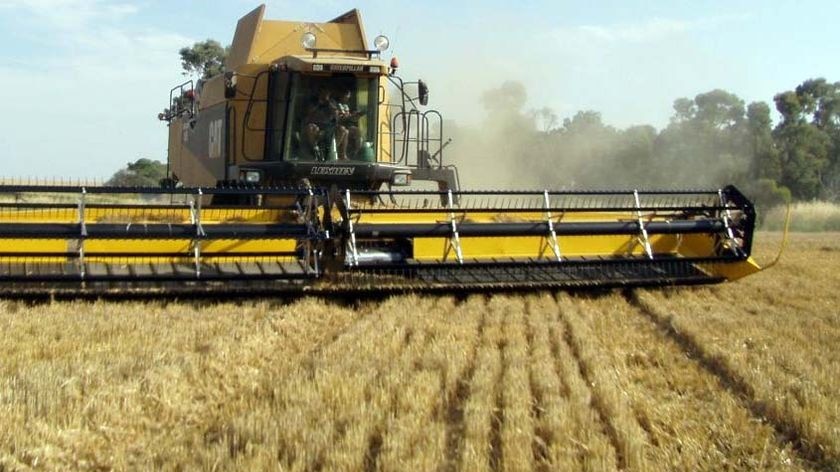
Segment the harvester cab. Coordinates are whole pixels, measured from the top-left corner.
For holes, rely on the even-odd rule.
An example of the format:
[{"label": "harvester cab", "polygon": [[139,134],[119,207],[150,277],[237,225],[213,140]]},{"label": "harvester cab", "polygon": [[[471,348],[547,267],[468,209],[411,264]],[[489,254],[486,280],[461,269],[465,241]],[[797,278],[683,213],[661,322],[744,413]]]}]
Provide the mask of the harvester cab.
[{"label": "harvester cab", "polygon": [[378,36],[369,48],[358,10],[353,10],[325,23],[310,23],[263,20],[264,6],[260,6],[239,21],[226,66],[227,72],[193,86],[190,81],[171,90],[169,107],[159,117],[169,123],[169,160],[170,182],[190,186],[306,186],[360,190],[377,190],[383,187],[408,186],[419,181],[434,182],[438,190],[458,190],[457,168],[443,163],[442,118],[437,111],[420,109],[428,100],[428,87],[422,81],[406,83],[396,75],[396,62],[384,63],[379,56],[390,46],[386,36]]},{"label": "harvester cab", "polygon": [[352,293],[416,290],[445,291],[694,284],[731,281],[760,270],[750,256],[755,223],[753,204],[733,186],[704,190],[595,190],[467,191],[459,188],[457,168],[445,162],[441,114],[425,108],[430,92],[425,82],[403,82],[396,74],[397,60],[386,63],[379,56],[388,46],[386,37],[378,37],[370,49],[357,10],[323,23],[264,20],[262,5],[239,20],[224,74],[171,89],[169,105],[159,117],[169,129],[168,181],[161,188],[0,185],[0,294],[101,295],[196,293]]}]

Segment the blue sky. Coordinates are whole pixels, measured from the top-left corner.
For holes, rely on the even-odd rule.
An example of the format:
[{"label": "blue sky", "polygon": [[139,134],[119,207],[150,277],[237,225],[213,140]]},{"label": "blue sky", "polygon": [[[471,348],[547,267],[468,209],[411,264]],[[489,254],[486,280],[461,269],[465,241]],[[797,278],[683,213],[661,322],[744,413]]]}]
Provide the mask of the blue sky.
[{"label": "blue sky", "polygon": [[[814,76],[840,81],[840,46],[834,20],[840,16],[840,1],[625,1],[575,2],[569,1],[479,2],[372,0],[353,2],[318,0],[304,2],[268,1],[267,18],[324,21],[356,6],[362,11],[368,35],[388,34],[405,78],[423,77],[432,87],[432,105],[462,123],[477,123],[482,117],[481,93],[511,79],[526,84],[529,108],[551,107],[562,119],[584,108],[600,111],[607,123],[619,127],[647,123],[660,128],[668,124],[673,100],[720,87],[748,101],[772,101],[773,95]],[[208,37],[230,43],[237,19],[258,4],[252,2],[57,0],[0,0],[0,100],[6,113],[0,114],[0,176],[106,177],[127,162],[142,157],[166,159],[166,128],[155,116],[165,106],[169,88],[182,79],[177,49]]]}]

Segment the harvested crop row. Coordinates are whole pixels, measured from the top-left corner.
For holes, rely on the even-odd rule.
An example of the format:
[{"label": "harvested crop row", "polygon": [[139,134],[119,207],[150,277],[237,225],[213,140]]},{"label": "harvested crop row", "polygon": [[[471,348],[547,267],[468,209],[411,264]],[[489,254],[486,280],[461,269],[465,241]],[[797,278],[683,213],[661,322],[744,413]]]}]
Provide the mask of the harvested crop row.
[{"label": "harvested crop row", "polygon": [[[381,310],[393,306],[386,303],[382,306],[372,306],[372,313],[345,331],[330,344],[308,355],[300,362],[285,362],[268,371],[261,382],[272,388],[270,397],[257,403],[237,416],[228,419],[227,428],[237,434],[233,437],[222,437],[204,459],[206,464],[218,464],[223,467],[260,468],[279,462],[281,466],[296,469],[312,468],[326,461],[327,444],[334,444],[337,448],[336,454],[342,454],[351,443],[357,456],[362,455],[369,440],[370,423],[357,421],[357,409],[347,408],[348,404],[357,403],[371,377],[360,378],[365,373],[357,366],[350,363],[369,352],[374,345],[388,353],[397,352],[403,348],[401,334],[395,331],[396,324],[404,322],[404,316],[394,316],[391,320],[383,319]],[[339,379],[333,368],[322,369],[323,356],[335,356],[337,350],[345,354],[335,357],[334,368],[338,368],[339,361],[344,361],[344,379]],[[237,447],[237,436],[245,438],[252,449]],[[333,422],[317,421],[332,416]],[[364,343],[365,334],[370,344]]]},{"label": "harvested crop row", "polygon": [[616,451],[619,469],[647,470],[648,466],[645,454],[645,434],[636,419],[629,403],[620,387],[619,371],[610,367],[610,360],[607,352],[592,331],[589,320],[577,313],[583,301],[561,294],[558,299],[560,314],[559,319],[564,322],[565,338],[584,378],[592,389],[592,405],[598,413]]},{"label": "harvested crop row", "polygon": [[470,395],[465,404],[464,411],[464,448],[462,456],[462,470],[472,471],[498,468],[500,455],[500,426],[501,420],[499,383],[502,377],[502,352],[504,340],[504,324],[508,306],[502,297],[494,297],[487,303],[485,323],[476,357],[476,368],[470,386]]},{"label": "harvested crop row", "polygon": [[0,314],[5,338],[1,354],[4,368],[0,382],[4,408],[0,409],[0,441],[4,462],[12,467],[39,464],[52,468],[118,468],[151,467],[157,464],[190,464],[219,436],[224,436],[226,419],[260,401],[264,391],[260,383],[266,369],[304,358],[305,354],[356,321],[364,312],[328,306],[313,300],[307,300],[276,308],[264,303],[241,306],[226,304],[190,306],[186,305],[79,303],[36,306],[21,314],[9,309]]},{"label": "harvested crop row", "polygon": [[554,300],[547,294],[528,298],[528,336],[531,340],[530,380],[535,399],[534,417],[535,427],[534,448],[537,467],[543,470],[583,470],[600,471],[617,469],[616,453],[592,404],[592,394],[589,386],[583,378],[571,349],[566,342],[563,323],[557,319],[558,308]]},{"label": "harvested crop row", "polygon": [[610,378],[632,416],[613,415],[638,426],[625,425],[617,429],[624,432],[635,431],[637,443],[642,444],[646,464],[651,468],[675,470],[719,470],[729,468],[756,470],[795,470],[802,468],[788,444],[778,444],[772,428],[759,422],[719,381],[696,362],[687,358],[679,345],[657,330],[655,325],[619,295],[614,294],[594,299],[563,297],[563,312],[577,333],[587,333],[588,349],[597,349],[600,363],[594,367],[602,378]]},{"label": "harvested crop row", "polygon": [[756,304],[756,300],[745,300],[742,306],[732,306],[716,296],[718,291],[703,290],[694,292],[666,293],[641,292],[638,296],[639,303],[657,322],[673,327],[680,337],[741,390],[759,414],[767,416],[781,433],[791,437],[807,458],[826,465],[840,462],[840,389],[840,354],[836,349],[836,340],[840,338],[840,315],[823,312],[819,314],[803,312],[793,315],[784,304]]},{"label": "harvested crop row", "polygon": [[510,303],[504,330],[506,335],[504,343],[503,364],[503,373],[497,399],[501,407],[503,421],[500,426],[498,439],[501,459],[499,465],[501,470],[532,470],[534,459],[532,441],[534,430],[532,414],[533,395],[529,379],[530,370],[528,350],[531,348],[526,336],[526,317],[532,316],[530,304],[522,297],[509,298]]},{"label": "harvested crop row", "polygon": [[800,466],[836,470],[840,358],[835,346],[840,338],[840,292],[836,292],[840,247],[835,234],[798,238],[778,267],[733,284],[704,288],[581,295],[551,294],[472,296],[468,298],[404,296],[346,306],[312,298],[286,303],[28,303],[0,301],[0,469],[214,469],[527,470],[795,469]]},{"label": "harvested crop row", "polygon": [[[288,371],[281,371],[267,379],[277,386],[277,396],[233,421],[234,425],[248,426],[251,434],[259,434],[261,444],[278,446],[277,456],[281,464],[293,470],[342,467],[360,469],[366,460],[374,461],[381,447],[382,433],[392,398],[384,386],[387,374],[411,345],[425,342],[412,324],[413,318],[408,310],[394,310],[398,305],[393,299],[375,308],[375,312],[329,346]],[[270,456],[243,454],[230,459],[224,455],[225,445],[221,443],[217,456],[211,459],[232,466],[251,468],[265,467],[276,459]],[[428,301],[420,307],[428,309]],[[272,448],[260,447],[261,452]]]},{"label": "harvested crop row", "polygon": [[434,309],[436,314],[420,324],[425,334],[426,344],[418,346],[417,351],[407,358],[406,369],[413,374],[407,385],[393,385],[399,391],[394,416],[390,418],[386,428],[380,460],[383,470],[431,470],[450,463],[455,466],[458,429],[457,416],[452,416],[457,407],[459,389],[469,375],[481,325],[483,298],[479,297],[466,301],[456,308],[449,298],[444,303],[436,302]]},{"label": "harvested crop row", "polygon": [[447,404],[457,388],[458,380],[467,366],[481,315],[480,304],[465,303],[457,316],[453,316],[454,300],[445,298],[440,299],[408,296],[389,300],[298,369],[270,380],[280,386],[277,399],[233,420],[234,427],[249,427],[249,434],[259,434],[260,446],[251,454],[246,451],[232,460],[225,456],[223,444],[214,459],[222,465],[249,468],[275,467],[279,456],[281,467],[288,470],[334,469],[426,470],[445,463],[447,450]]}]

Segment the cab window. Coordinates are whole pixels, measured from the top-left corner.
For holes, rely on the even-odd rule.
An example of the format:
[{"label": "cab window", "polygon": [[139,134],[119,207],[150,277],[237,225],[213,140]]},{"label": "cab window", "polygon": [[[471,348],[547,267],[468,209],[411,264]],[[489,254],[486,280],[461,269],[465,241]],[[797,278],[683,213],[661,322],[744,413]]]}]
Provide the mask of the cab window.
[{"label": "cab window", "polygon": [[376,117],[378,101],[378,77],[332,76],[310,76],[293,73],[288,98],[288,114],[285,120],[283,155],[286,160],[319,161],[375,161],[375,150]]}]

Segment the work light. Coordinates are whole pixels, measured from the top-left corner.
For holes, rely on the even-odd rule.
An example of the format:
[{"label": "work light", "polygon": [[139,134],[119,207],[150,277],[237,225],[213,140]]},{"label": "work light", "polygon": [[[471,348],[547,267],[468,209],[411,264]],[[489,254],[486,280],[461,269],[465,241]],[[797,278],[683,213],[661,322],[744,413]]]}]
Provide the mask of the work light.
[{"label": "work light", "polygon": [[377,51],[382,52],[388,49],[390,44],[389,39],[383,35],[378,35],[374,40],[374,46]]},{"label": "work light", "polygon": [[301,43],[304,49],[311,49],[315,48],[317,39],[314,33],[310,32],[307,32],[302,35],[301,39]]}]

